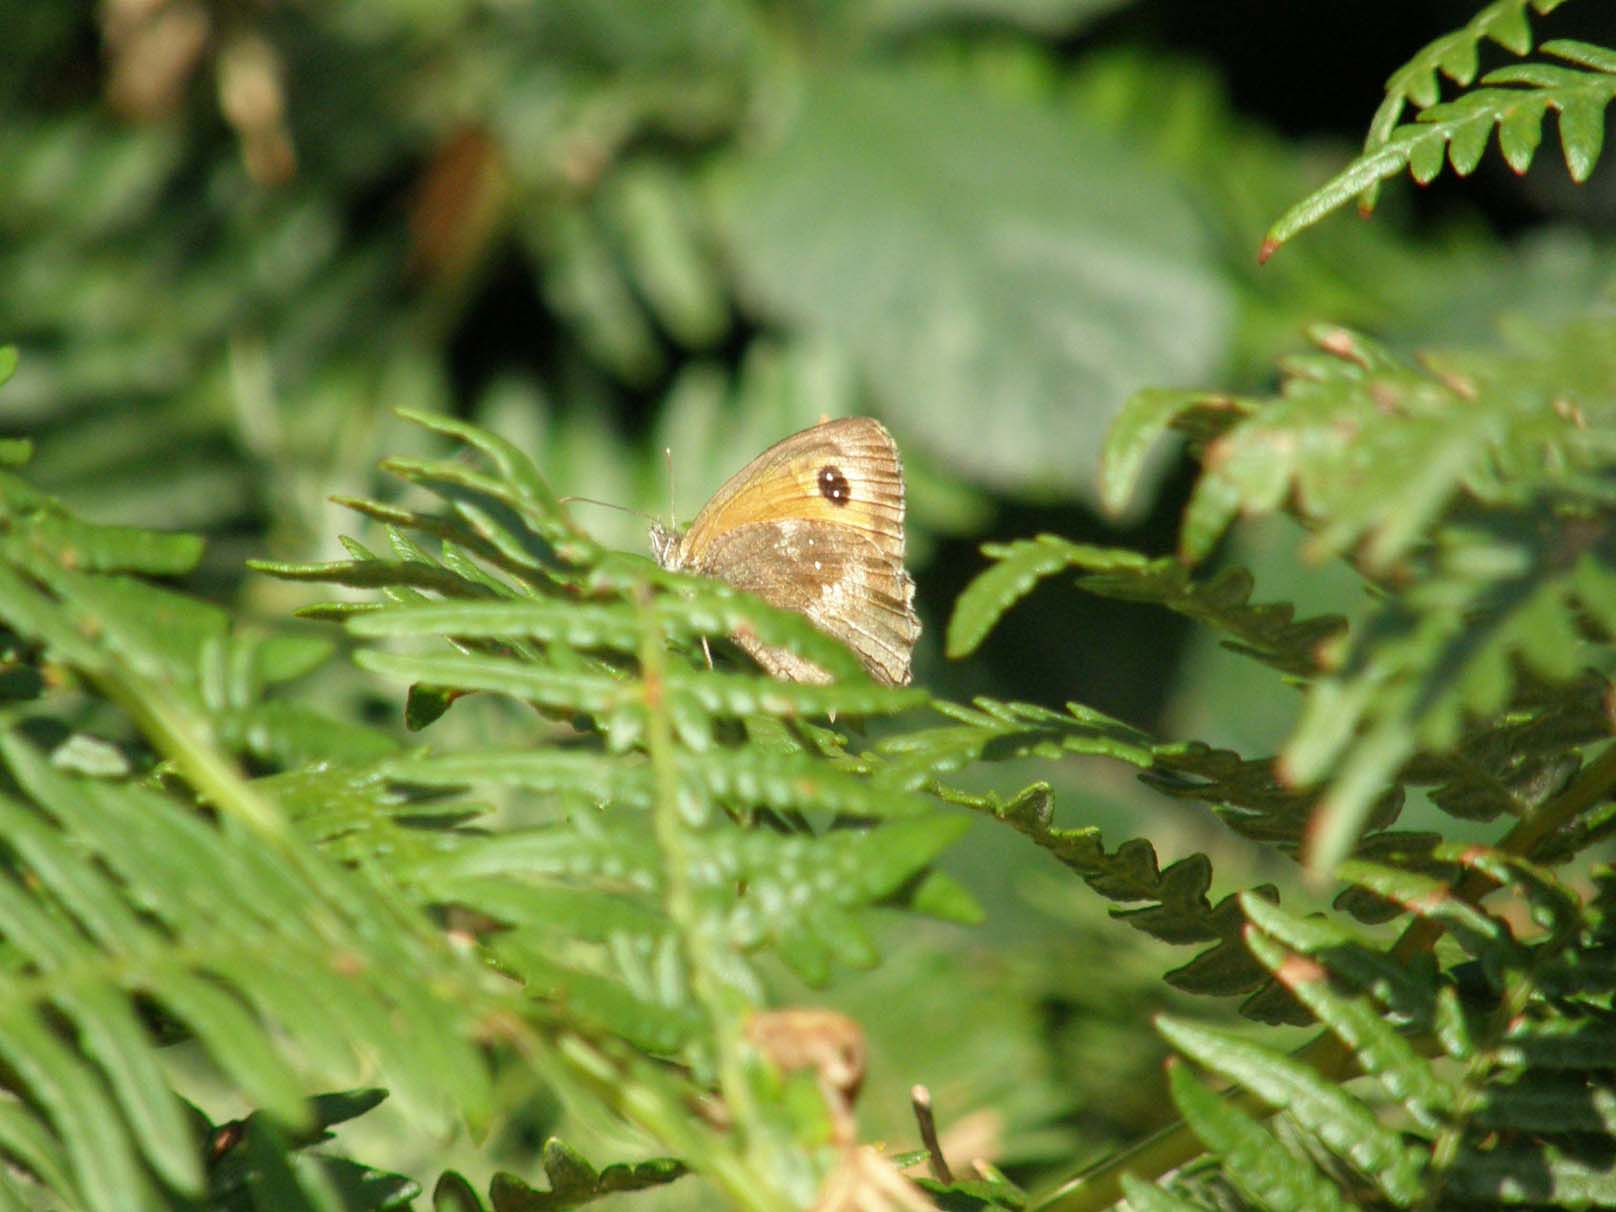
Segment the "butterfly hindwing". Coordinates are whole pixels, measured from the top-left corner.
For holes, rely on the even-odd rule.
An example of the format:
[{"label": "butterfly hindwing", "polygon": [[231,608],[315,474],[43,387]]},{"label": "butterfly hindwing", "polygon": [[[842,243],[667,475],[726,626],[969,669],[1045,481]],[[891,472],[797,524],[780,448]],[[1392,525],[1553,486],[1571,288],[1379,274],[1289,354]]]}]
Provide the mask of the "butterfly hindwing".
[{"label": "butterfly hindwing", "polygon": [[[909,657],[921,626],[912,609],[913,581],[868,536],[851,535],[816,520],[789,519],[747,525],[719,535],[689,570],[715,576],[725,569],[723,580],[773,605],[804,614],[819,628],[856,652],[874,677],[892,684],[908,683]],[[791,655],[739,636],[746,650],[779,677],[775,664]],[[818,672],[814,677],[792,672],[793,680],[827,681],[824,671],[792,656],[801,667]]]}]

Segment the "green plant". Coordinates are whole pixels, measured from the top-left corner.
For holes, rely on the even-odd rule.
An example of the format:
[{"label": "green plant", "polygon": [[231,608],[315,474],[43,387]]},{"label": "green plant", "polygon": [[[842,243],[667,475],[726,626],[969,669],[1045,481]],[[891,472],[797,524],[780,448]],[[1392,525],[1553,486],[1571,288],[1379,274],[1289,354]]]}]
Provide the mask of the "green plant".
[{"label": "green plant", "polygon": [[[1373,211],[1378,183],[1406,171],[1422,185],[1438,177],[1446,163],[1461,177],[1470,175],[1481,161],[1496,128],[1500,153],[1514,173],[1525,174],[1542,140],[1542,125],[1550,109],[1556,112],[1565,165],[1573,181],[1586,182],[1599,159],[1604,139],[1604,112],[1616,94],[1616,61],[1609,49],[1582,41],[1555,38],[1535,49],[1560,63],[1531,62],[1499,68],[1485,74],[1474,88],[1482,44],[1488,41],[1521,58],[1535,50],[1530,14],[1548,15],[1565,0],[1494,0],[1461,29],[1431,43],[1389,78],[1386,97],[1373,118],[1363,155],[1288,210],[1269,228],[1259,257],[1266,259],[1285,241],[1356,196],[1363,214]],[[1450,100],[1441,99],[1441,75],[1467,90]],[[1401,121],[1410,105],[1418,110],[1414,122]]]},{"label": "green plant", "polygon": [[[40,431],[0,453],[0,1207],[548,1210],[608,1199],[749,1208],[1235,1208],[1612,1206],[1612,702],[1616,332],[1605,309],[1566,289],[1558,311],[1422,351],[1357,330],[1399,324],[1503,256],[1491,243],[1302,245],[1263,272],[1292,274],[1236,319],[1235,296],[1265,287],[1217,264],[1211,231],[1255,236],[1252,199],[1300,192],[1296,164],[1209,102],[1214,85],[1135,54],[1071,70],[1038,39],[960,36],[942,5],[755,7],[690,1],[627,26],[608,4],[233,16],[206,30],[225,125],[205,147],[160,122],[129,136],[93,114],[30,111],[0,146],[0,224],[17,233],[54,211],[55,231],[0,253],[3,322],[28,334],[23,376],[5,386]],[[980,519],[987,487],[1069,494],[1101,413],[1070,409],[1062,393],[1206,374],[1237,323],[1241,374],[1266,363],[1281,327],[1325,311],[1309,352],[1283,358],[1277,391],[1138,393],[1111,428],[1098,496],[1118,510],[1150,485],[1151,451],[1176,430],[1200,468],[1169,558],[1046,535],[994,544],[945,628],[949,656],[969,658],[1052,577],[1213,634],[1295,717],[1278,752],[1160,736],[1087,707],[881,687],[802,619],[607,547],[581,528],[545,477],[599,467],[635,493],[597,405],[667,384],[657,431],[686,453],[733,422],[769,440],[815,409],[861,406],[861,381],[925,451],[910,464],[919,542]],[[1375,181],[1473,168],[1495,126],[1509,166],[1524,170],[1551,107],[1576,181],[1599,156],[1610,52],[1562,39],[1471,87],[1484,38],[1525,57],[1553,0],[1498,2],[1395,74],[1364,155],[1272,227],[1267,252]],[[1030,941],[959,931],[989,916],[954,863],[987,846],[1056,873],[1026,893],[1055,902],[1080,883],[1167,960],[1169,1089],[1182,1122],[1152,1134],[1142,1031],[1085,1041],[1097,996],[1131,1009],[1142,988],[1112,931],[1086,952],[1078,925]],[[467,393],[481,425],[453,419],[444,339],[502,244],[515,244],[556,330],[539,386],[513,373]],[[943,1126],[992,1112],[1002,1164],[902,1179],[897,1165],[928,1160],[890,1093],[960,1052],[994,1078],[942,1091]],[[331,594],[301,615],[212,604],[245,518],[280,551],[330,526],[320,498],[335,485],[357,529],[344,559],[259,559],[276,583]],[[1199,806],[1259,858],[1152,823],[1120,841],[1063,820],[1117,769],[1165,803]],[[1351,588],[1313,614],[1219,551],[1267,517],[1293,540],[1269,560],[1291,584],[1332,567]],[[389,172],[415,158],[423,182],[411,216],[349,246],[339,234]],[[830,687],[769,681],[723,641],[741,626],[838,674]],[[297,64],[328,122],[299,132],[277,118],[282,65]],[[1068,30],[1090,5],[999,4],[1020,31]],[[72,42],[69,18],[32,6],[19,47]],[[420,290],[401,305],[388,245],[407,227]],[[1059,1040],[1079,1067],[1108,1050],[1107,1086],[1052,1077]],[[914,269],[926,307],[906,308],[868,247]],[[801,1005],[841,997],[871,971],[858,1022]],[[538,414],[553,426],[531,455],[498,433]],[[143,48],[108,24],[112,84]],[[204,525],[214,542],[80,514]],[[1128,1143],[1074,1177],[1051,1177],[1103,1140]],[[377,74],[306,72],[334,47]],[[1193,998],[1238,998],[1241,1022],[1212,1023]],[[1200,192],[1190,208],[1156,174],[1186,165]],[[1256,699],[1218,687],[1209,710],[1239,717]],[[766,319],[732,366],[711,351]],[[989,441],[959,422],[987,408],[1002,420]],[[874,1089],[854,1108],[866,1031]],[[1075,645],[1081,621],[1044,633],[1047,650]],[[1120,269],[1094,278],[1073,247]],[[1440,103],[1435,71],[1466,90]]]},{"label": "green plant", "polygon": [[[1072,1182],[1048,1206],[1101,1207],[1117,1197],[1119,1175],[1154,1175],[1192,1159],[1191,1133],[1222,1163],[1218,1175],[1255,1208],[1608,1204],[1616,1197],[1600,1163],[1609,1130],[1597,1111],[1608,1083],[1608,866],[1589,866],[1613,828],[1609,801],[1616,776],[1609,701],[1616,605],[1610,503],[1609,370],[1582,377],[1565,371],[1582,352],[1601,362],[1613,331],[1596,316],[1566,331],[1534,335],[1526,348],[1404,362],[1352,333],[1318,331],[1320,355],[1292,360],[1281,395],[1267,400],[1152,392],[1137,399],[1113,434],[1111,491],[1126,492],[1141,449],[1170,422],[1191,436],[1205,468],[1185,513],[1182,562],[1087,548],[1050,537],[995,550],[999,563],[960,599],[950,646],[968,652],[995,618],[1043,577],[1074,569],[1091,591],[1161,604],[1219,629],[1230,648],[1279,672],[1302,696],[1296,729],[1281,755],[1254,759],[1200,745],[1154,746],[1146,780],[1166,794],[1205,801],[1231,829],[1305,860],[1345,885],[1331,917],[1297,915],[1257,888],[1219,906],[1227,947],[1188,969],[1202,992],[1250,991],[1242,1013],[1265,1022],[1317,1022],[1325,1032],[1294,1056],[1248,1037],[1165,1017],[1159,1028],[1181,1054],[1242,1092],[1242,1100],[1219,1100],[1182,1067],[1172,1073],[1173,1094],[1187,1126]],[[1199,584],[1186,571],[1236,518],[1282,509],[1300,521],[1303,558],[1347,560],[1373,596],[1368,613],[1352,628],[1340,616],[1298,621],[1284,604],[1252,605],[1250,577],[1234,569]],[[1395,828],[1406,799],[1418,795],[1457,821],[1496,822],[1490,842],[1448,841],[1440,831]],[[1121,1187],[1138,1207],[1176,1207],[1209,1176],[1189,1170],[1171,1198],[1126,1177]],[[1500,890],[1517,898],[1521,913],[1480,904]],[[1282,1113],[1270,1128],[1248,1114],[1253,1105]],[[1408,922],[1395,939],[1371,928],[1402,917]]]}]

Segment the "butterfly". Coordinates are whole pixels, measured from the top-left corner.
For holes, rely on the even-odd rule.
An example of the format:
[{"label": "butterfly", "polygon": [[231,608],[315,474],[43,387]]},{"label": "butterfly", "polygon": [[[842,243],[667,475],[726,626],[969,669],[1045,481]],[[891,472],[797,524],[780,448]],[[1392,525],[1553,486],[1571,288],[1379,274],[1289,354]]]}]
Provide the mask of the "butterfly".
[{"label": "butterfly", "polygon": [[[650,536],[652,554],[663,568],[714,577],[778,607],[800,612],[822,631],[850,647],[876,682],[902,686],[911,682],[911,654],[922,627],[913,607],[914,583],[904,567],[904,479],[897,449],[886,429],[872,418],[827,420],[772,445],[726,481],[682,533],[653,524]],[[784,648],[764,644],[743,630],[732,638],[772,676],[800,682],[828,683],[829,672]]]}]

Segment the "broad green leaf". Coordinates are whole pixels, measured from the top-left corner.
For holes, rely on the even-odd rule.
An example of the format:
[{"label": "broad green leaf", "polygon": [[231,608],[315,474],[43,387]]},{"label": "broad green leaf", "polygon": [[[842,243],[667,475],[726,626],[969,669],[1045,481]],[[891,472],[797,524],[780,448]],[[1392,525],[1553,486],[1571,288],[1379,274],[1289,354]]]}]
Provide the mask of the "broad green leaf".
[{"label": "broad green leaf", "polygon": [[1223,356],[1230,305],[1196,216],[1154,169],[1107,139],[1034,104],[995,100],[921,71],[844,71],[811,78],[781,142],[735,165],[719,185],[720,216],[743,292],[770,316],[837,341],[852,353],[897,429],[966,478],[1018,492],[1093,499],[1098,452],[1106,425],[1129,393],[1148,384],[1191,380],[1211,370]]},{"label": "broad green leaf", "polygon": [[715,266],[705,251],[689,180],[671,164],[643,157],[621,167],[606,181],[606,221],[623,246],[635,282],[659,321],[686,347],[708,348],[722,336],[729,322],[727,301]]},{"label": "broad green leaf", "polygon": [[858,4],[849,6],[872,32],[881,36],[902,35],[937,27],[946,29],[965,21],[1002,23],[1044,35],[1069,33],[1130,2],[1126,0],[861,0]]}]

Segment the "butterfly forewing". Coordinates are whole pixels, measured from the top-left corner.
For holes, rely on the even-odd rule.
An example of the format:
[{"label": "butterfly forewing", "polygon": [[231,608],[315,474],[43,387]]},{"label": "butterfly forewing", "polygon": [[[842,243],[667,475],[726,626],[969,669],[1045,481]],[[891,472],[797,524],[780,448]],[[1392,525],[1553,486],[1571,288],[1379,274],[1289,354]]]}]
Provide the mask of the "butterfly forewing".
[{"label": "butterfly forewing", "polygon": [[[741,525],[814,516],[867,532],[872,538],[888,540],[901,563],[904,539],[904,481],[896,449],[884,427],[869,417],[830,421],[788,437],[762,453],[726,481],[697,516],[681,543],[692,560],[717,536]],[[837,475],[847,484],[846,501],[836,502]]]}]

